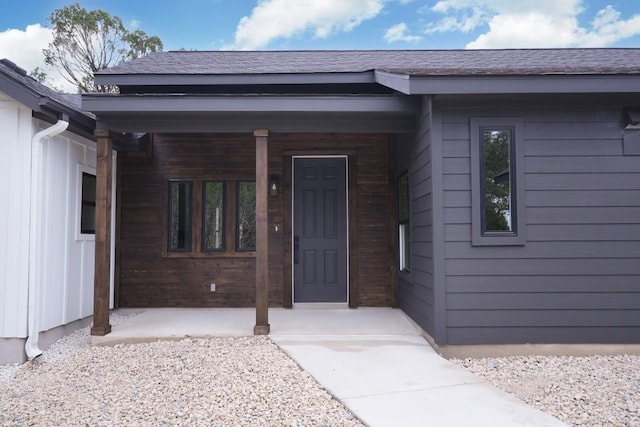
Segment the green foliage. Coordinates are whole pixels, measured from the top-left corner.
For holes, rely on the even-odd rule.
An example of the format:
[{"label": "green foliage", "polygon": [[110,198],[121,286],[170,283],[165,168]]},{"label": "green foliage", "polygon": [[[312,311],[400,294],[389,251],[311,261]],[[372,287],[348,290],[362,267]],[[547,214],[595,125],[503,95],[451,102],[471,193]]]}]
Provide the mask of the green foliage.
[{"label": "green foliage", "polygon": [[101,10],[89,11],[75,3],[53,11],[48,20],[53,26],[54,39],[43,52],[45,56],[45,63],[58,69],[66,80],[76,86],[79,92],[113,92],[118,89],[111,87],[96,87],[93,83],[93,76],[95,72],[131,59],[137,58],[152,52],[161,51],[163,47],[160,39],[156,36],[149,36],[141,30],[131,32],[127,30],[120,18]]},{"label": "green foliage", "polygon": [[490,231],[509,231],[510,227],[505,216],[511,213],[510,200],[511,187],[510,166],[510,141],[511,133],[507,130],[484,130],[483,136],[484,179],[485,191],[485,230]]},{"label": "green foliage", "polygon": [[30,72],[30,76],[40,83],[45,83],[47,79],[47,75],[45,71],[41,68],[37,67]]},{"label": "green foliage", "polygon": [[256,244],[256,182],[239,182],[238,197],[238,225],[239,229],[238,246],[239,249],[251,249],[255,250]]}]

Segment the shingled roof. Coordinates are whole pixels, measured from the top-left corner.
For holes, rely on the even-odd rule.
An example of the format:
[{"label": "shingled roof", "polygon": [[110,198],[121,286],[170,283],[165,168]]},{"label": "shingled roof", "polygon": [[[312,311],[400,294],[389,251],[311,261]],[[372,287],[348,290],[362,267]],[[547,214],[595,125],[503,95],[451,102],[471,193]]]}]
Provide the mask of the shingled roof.
[{"label": "shingled roof", "polygon": [[418,76],[507,75],[587,75],[640,74],[640,49],[615,48],[611,49],[516,49],[494,50],[424,50],[312,51],[181,51],[159,52],[101,71],[98,75],[218,75],[338,73],[355,73],[375,70]]}]

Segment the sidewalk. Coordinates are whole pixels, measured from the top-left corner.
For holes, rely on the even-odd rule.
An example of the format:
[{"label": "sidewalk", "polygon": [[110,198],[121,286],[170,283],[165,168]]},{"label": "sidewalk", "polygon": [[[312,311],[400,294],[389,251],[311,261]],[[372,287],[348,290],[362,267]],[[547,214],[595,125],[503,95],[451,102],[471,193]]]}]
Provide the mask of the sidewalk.
[{"label": "sidewalk", "polygon": [[[439,356],[422,337],[419,330],[402,311],[388,308],[330,309],[291,309],[269,309],[272,340],[365,423],[371,427],[388,426],[565,426],[560,421],[530,406]],[[255,318],[255,309],[150,309],[113,328],[113,332],[105,337],[92,337],[95,345],[112,345],[117,343],[154,341],[158,339],[176,339],[187,336],[196,337],[251,335]]]}]

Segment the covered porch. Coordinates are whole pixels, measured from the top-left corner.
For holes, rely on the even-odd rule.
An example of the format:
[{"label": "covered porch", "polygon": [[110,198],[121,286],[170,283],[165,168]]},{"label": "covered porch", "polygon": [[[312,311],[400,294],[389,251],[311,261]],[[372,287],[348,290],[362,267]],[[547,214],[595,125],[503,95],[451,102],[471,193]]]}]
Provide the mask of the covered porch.
[{"label": "covered porch", "polygon": [[[111,333],[109,321],[109,285],[112,273],[116,287],[116,306],[123,300],[130,307],[240,307],[253,306],[255,310],[254,334],[270,333],[269,307],[291,307],[295,304],[292,273],[296,248],[293,227],[293,160],[297,157],[340,157],[346,160],[347,208],[346,286],[345,307],[372,306],[395,306],[396,269],[395,190],[392,148],[401,135],[411,135],[415,128],[415,117],[419,105],[411,98],[392,96],[270,96],[251,103],[246,97],[222,96],[181,97],[179,103],[169,104],[166,96],[85,95],[84,105],[99,116],[96,216],[96,257],[93,335],[102,336]],[[173,179],[184,180],[186,171],[195,173],[197,190],[208,180],[233,180],[232,189],[245,177],[255,180],[255,249],[239,253],[205,253],[197,247],[200,237],[197,233],[193,245],[195,256],[169,252],[162,248],[167,236],[148,244],[139,240],[127,247],[126,238],[130,230],[145,228],[143,223],[124,225],[131,217],[130,212],[122,209],[132,197],[132,183],[125,178],[127,163],[119,160],[117,188],[110,188],[113,166],[104,154],[112,150],[116,141],[123,141],[123,135],[129,139],[117,146],[125,159],[136,158],[145,160],[134,164],[140,177],[149,175],[142,163],[162,162],[157,147],[163,144],[170,149],[193,146],[195,139],[202,143],[198,150],[187,153],[184,162],[169,152],[167,159],[180,171],[149,169],[155,178],[144,190],[156,194],[140,209],[147,209],[147,224],[166,224],[166,183]],[[197,281],[183,288],[177,281],[163,285],[171,275],[186,277],[196,271]],[[245,175],[216,175],[215,171],[230,167],[236,160]],[[147,248],[147,261],[152,257],[156,266],[136,264],[132,260]],[[109,248],[113,238],[116,242],[115,271],[109,269]],[[228,273],[217,281],[207,278],[212,266]],[[117,223],[113,237],[109,220],[112,209],[116,209]],[[242,146],[247,148],[237,157],[225,157],[229,151]],[[270,192],[275,176],[279,188],[279,197]],[[239,286],[244,286],[245,300],[237,300]],[[112,191],[117,191],[117,206],[110,205]],[[254,285],[244,276],[254,271]],[[237,283],[229,283],[232,275],[241,275]],[[207,166],[202,160],[216,153]],[[176,297],[175,292],[183,292],[188,298]],[[377,211],[367,222],[362,218]],[[164,266],[173,273],[163,275]],[[158,234],[149,228],[147,235]],[[207,292],[219,292],[213,298]],[[195,224],[202,220],[193,215]],[[367,242],[385,249],[380,251]]]}]

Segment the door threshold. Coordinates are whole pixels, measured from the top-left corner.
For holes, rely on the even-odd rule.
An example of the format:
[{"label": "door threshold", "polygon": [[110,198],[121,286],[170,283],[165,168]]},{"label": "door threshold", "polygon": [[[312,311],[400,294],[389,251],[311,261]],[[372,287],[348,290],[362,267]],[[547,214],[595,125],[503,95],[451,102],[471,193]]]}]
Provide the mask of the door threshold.
[{"label": "door threshold", "polygon": [[344,302],[334,303],[336,302],[320,302],[316,303],[293,303],[293,309],[317,310],[342,309],[348,309],[348,303]]}]

